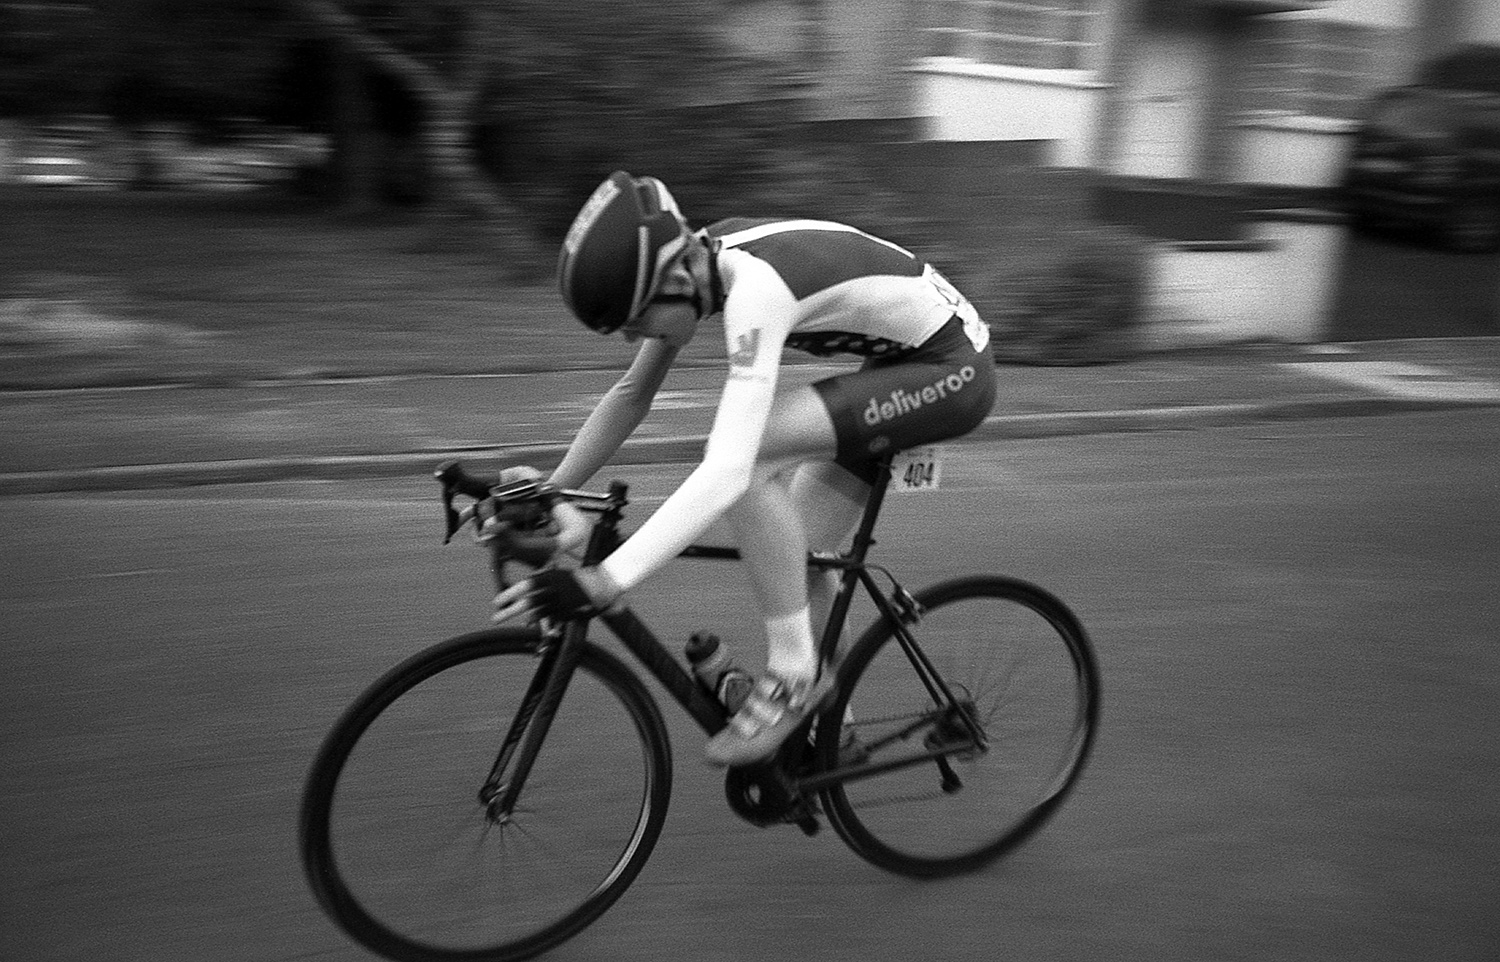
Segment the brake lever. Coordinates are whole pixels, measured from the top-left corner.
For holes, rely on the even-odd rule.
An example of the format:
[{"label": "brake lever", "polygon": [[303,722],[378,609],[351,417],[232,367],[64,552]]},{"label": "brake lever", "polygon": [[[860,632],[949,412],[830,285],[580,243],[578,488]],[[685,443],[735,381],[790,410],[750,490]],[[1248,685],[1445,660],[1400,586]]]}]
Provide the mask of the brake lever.
[{"label": "brake lever", "polygon": [[449,544],[454,536],[462,527],[462,522],[460,514],[453,506],[454,490],[446,481],[443,485],[442,496],[443,513],[445,524],[445,532],[442,543],[445,545]]},{"label": "brake lever", "polygon": [[445,533],[443,544],[447,545],[467,521],[463,514],[453,508],[453,499],[456,493],[480,501],[490,496],[491,482],[468,475],[457,460],[441,463],[434,472],[434,477],[441,483]]}]

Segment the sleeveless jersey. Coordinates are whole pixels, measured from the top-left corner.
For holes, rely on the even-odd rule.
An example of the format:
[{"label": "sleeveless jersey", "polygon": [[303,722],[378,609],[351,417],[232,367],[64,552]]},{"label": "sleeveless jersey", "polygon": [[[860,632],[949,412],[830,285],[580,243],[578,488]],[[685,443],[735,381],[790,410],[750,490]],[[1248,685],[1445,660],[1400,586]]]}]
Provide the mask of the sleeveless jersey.
[{"label": "sleeveless jersey", "polygon": [[872,357],[895,357],[922,344],[954,316],[958,316],[977,351],[988,343],[988,330],[971,304],[933,267],[900,246],[840,223],[806,219],[732,218],[711,224],[703,231],[722,248],[742,250],[772,266],[795,296],[799,313],[785,345],[819,356],[844,353]]}]

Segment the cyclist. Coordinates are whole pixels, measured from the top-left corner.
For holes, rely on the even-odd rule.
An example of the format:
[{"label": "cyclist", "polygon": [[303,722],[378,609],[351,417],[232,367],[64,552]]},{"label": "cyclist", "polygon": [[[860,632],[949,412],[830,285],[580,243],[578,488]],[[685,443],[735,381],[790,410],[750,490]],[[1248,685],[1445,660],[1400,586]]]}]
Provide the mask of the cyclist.
[{"label": "cyclist", "polygon": [[[664,183],[615,171],[581,208],[563,242],[558,271],[562,297],[577,318],[595,331],[641,342],[632,364],[591,413],[549,481],[561,487],[579,487],[598,471],[642,421],[675,358],[709,317],[722,317],[727,367],[718,407],[700,465],[639,529],[597,567],[543,570],[497,595],[495,620],[536,612],[561,616],[605,609],[689,545],[722,515],[732,526],[764,619],[769,664],[742,708],[707,745],[706,756],[717,765],[738,765],[766,759],[832,692],[834,672],[818,660],[810,610],[825,607],[836,585],[836,574],[808,575],[806,551],[835,551],[857,522],[883,453],[968,433],[993,407],[996,388],[987,327],[968,300],[929,264],[899,246],[840,223],[818,220],[732,217],[692,231]],[[777,390],[783,346],[821,355],[850,354],[866,358],[859,368],[811,384]]]}]

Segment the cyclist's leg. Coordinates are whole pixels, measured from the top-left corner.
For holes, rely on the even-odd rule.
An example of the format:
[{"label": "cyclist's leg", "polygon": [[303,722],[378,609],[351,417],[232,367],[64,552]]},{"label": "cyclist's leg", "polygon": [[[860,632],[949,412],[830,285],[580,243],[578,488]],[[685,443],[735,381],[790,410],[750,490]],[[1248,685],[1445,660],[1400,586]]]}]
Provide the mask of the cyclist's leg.
[{"label": "cyclist's leg", "polygon": [[801,515],[810,549],[817,552],[831,552],[839,549],[857,524],[868,498],[870,487],[868,482],[834,461],[807,461],[797,467],[790,480],[791,496]]},{"label": "cyclist's leg", "polygon": [[[869,482],[834,461],[805,462],[797,468],[791,480],[791,497],[801,518],[809,549],[815,552],[830,553],[840,550],[859,521],[869,496]],[[815,633],[820,636],[840,581],[838,571],[809,569],[807,573],[808,599]],[[847,627],[841,635],[837,651],[847,651]]]},{"label": "cyclist's leg", "polygon": [[[791,497],[799,512],[811,551],[823,553],[837,552],[842,548],[860,519],[868,499],[871,485],[867,480],[834,461],[804,462],[797,468],[791,480]],[[816,638],[822,637],[841,578],[840,571],[808,568],[807,579],[810,619]],[[833,652],[826,653],[831,663],[836,663],[849,651],[851,636],[847,622],[841,628]],[[846,726],[854,720],[852,706],[845,705],[844,721]]]},{"label": "cyclist's leg", "polygon": [[741,709],[726,727],[711,738],[704,753],[713,764],[738,765],[764,760],[833,692],[830,676],[820,676],[807,599],[806,563],[807,537],[788,485],[788,469],[803,460],[832,458],[836,445],[833,426],[820,398],[811,388],[802,387],[778,395],[763,437],[757,467],[748,490],[727,513],[764,617],[768,651],[768,676],[758,681]]},{"label": "cyclist's leg", "polygon": [[707,755],[718,764],[739,764],[764,757],[807,711],[814,710],[832,688],[827,678],[820,679],[816,645],[811,627],[805,561],[808,539],[800,510],[782,473],[791,465],[812,461],[834,461],[873,484],[872,460],[882,452],[963,434],[980,421],[994,400],[993,361],[970,344],[957,317],[921,349],[889,364],[872,363],[857,371],[778,394],[765,430],[751,487],[728,513],[766,621],[769,672],[788,684],[784,689],[773,685],[753,695],[731,726],[711,739]]},{"label": "cyclist's leg", "polygon": [[816,649],[809,615],[805,560],[809,544],[803,514],[791,495],[788,474],[798,463],[808,460],[827,460],[835,455],[836,441],[831,419],[819,395],[809,387],[799,387],[778,395],[761,442],[757,469],[749,490],[726,514],[734,529],[756,598],[766,621],[769,671],[789,681],[811,680],[817,673]]},{"label": "cyclist's leg", "polygon": [[[840,549],[859,520],[869,493],[869,483],[832,461],[810,461],[784,468],[780,462],[762,466],[751,489],[730,515],[757,599],[768,622],[769,666],[772,672],[799,679],[816,671],[816,644],[839,582],[838,572],[806,570],[805,551],[832,552]],[[797,623],[789,639],[779,623],[781,619],[799,617],[804,607],[808,609],[808,632],[804,637]]]},{"label": "cyclist's leg", "polygon": [[[794,680],[810,677],[818,671],[808,605],[810,595],[803,561],[809,545],[824,551],[836,546],[854,525],[874,478],[873,465],[881,453],[964,434],[987,414],[995,399],[994,360],[974,346],[957,317],[921,348],[903,358],[870,362],[860,369],[779,394],[762,440],[757,471],[749,491],[729,513],[767,624],[771,671]],[[788,465],[825,462],[827,466],[804,469],[799,483],[777,477]],[[828,578],[810,588],[824,610],[833,589]]]},{"label": "cyclist's leg", "polygon": [[[993,359],[972,340],[960,318],[954,318],[922,347],[902,357],[872,360],[856,371],[827,378],[812,385],[836,434],[835,457],[802,464],[792,482],[792,497],[801,514],[809,545],[816,551],[836,551],[856,525],[877,476],[876,462],[882,453],[949,438],[972,430],[992,408],[996,391]],[[839,579],[835,572],[811,572],[808,591],[816,617],[813,624],[822,625]]]}]

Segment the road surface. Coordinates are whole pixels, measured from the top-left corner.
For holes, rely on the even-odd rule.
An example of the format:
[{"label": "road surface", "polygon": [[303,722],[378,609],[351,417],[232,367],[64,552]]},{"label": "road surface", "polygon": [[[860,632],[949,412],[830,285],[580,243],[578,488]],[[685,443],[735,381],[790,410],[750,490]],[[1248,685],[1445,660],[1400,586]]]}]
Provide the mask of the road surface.
[{"label": "road surface", "polygon": [[[1072,604],[1095,637],[1105,681],[1105,718],[1092,765],[1061,815],[1015,856],[977,875],[931,884],[898,879],[858,861],[829,830],[810,840],[793,828],[752,829],[725,808],[719,776],[699,761],[700,734],[665,703],[677,759],[674,799],[662,840],[638,882],[601,921],[547,957],[561,960],[984,959],[1200,962],[1204,960],[1490,960],[1500,939],[1496,872],[1500,669],[1493,605],[1500,495],[1490,453],[1500,448],[1500,425],[1489,410],[952,447],[940,492],[891,499],[876,554],[914,586],[967,570],[998,569],[1044,583]],[[369,959],[318,912],[299,873],[294,834],[299,787],[315,747],[339,710],[369,679],[421,644],[484,624],[489,585],[480,554],[463,543],[442,548],[430,482],[291,484],[0,500],[9,558],[0,591],[0,738],[1,958],[42,962],[262,962]],[[726,567],[681,564],[643,589],[637,608],[669,638],[707,625],[753,653],[746,594],[736,582],[712,605]],[[684,466],[628,469],[642,509],[667,492]]]}]

